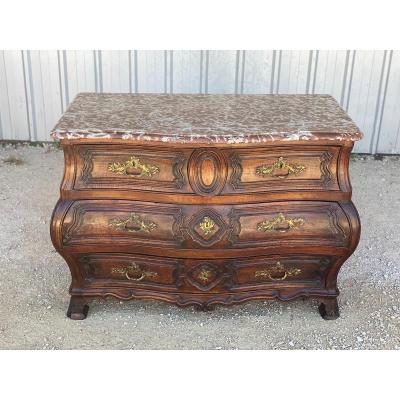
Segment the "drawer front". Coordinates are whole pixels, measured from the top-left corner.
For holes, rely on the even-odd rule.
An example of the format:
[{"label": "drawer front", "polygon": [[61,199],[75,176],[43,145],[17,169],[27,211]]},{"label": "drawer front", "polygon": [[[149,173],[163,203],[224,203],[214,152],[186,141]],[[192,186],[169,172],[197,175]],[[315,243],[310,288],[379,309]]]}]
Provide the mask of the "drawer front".
[{"label": "drawer front", "polygon": [[229,215],[232,229],[228,238],[232,247],[259,247],[305,245],[333,246],[346,247],[349,241],[351,229],[346,215],[338,203],[306,201],[308,202],[274,202],[252,206],[234,207]]},{"label": "drawer front", "polygon": [[229,290],[253,290],[261,287],[280,286],[306,286],[321,287],[325,285],[325,278],[330,268],[336,260],[335,257],[310,255],[292,255],[288,256],[274,256],[262,258],[245,259],[232,262],[233,272],[231,276],[231,280],[228,284]]},{"label": "drawer front", "polygon": [[180,287],[178,274],[180,266],[178,260],[137,255],[127,254],[98,253],[78,256],[76,260],[86,286],[99,286],[106,285],[107,287],[115,285],[119,286],[138,287],[151,289],[173,291]]},{"label": "drawer front", "polygon": [[162,247],[178,248],[182,238],[178,228],[181,220],[182,211],[180,207],[165,204],[143,203],[131,201],[94,200],[92,201],[78,201],[73,203],[65,216],[62,229],[62,237],[64,246],[81,244],[114,246],[123,245],[131,245],[132,247],[149,246],[155,249]]},{"label": "drawer front", "polygon": [[181,206],[127,201],[94,200],[74,202],[65,216],[62,233],[64,245],[96,245],[116,248],[120,245],[128,245],[134,248],[140,248],[141,252],[156,253],[168,248],[182,251],[189,249],[226,249],[227,253],[232,249],[264,249],[269,252],[274,248],[298,246],[324,246],[345,247],[349,244],[351,230],[347,216],[339,204],[331,202],[275,202],[252,205],[199,206]]},{"label": "drawer front", "polygon": [[293,146],[291,147],[275,147],[269,150],[259,149],[236,150],[228,153],[230,175],[224,190],[224,194],[245,193],[258,193],[274,191],[321,190],[340,190],[337,177],[337,167],[340,150],[338,146]]},{"label": "drawer front", "polygon": [[184,290],[190,292],[196,291],[205,292],[223,292],[248,291],[274,287],[323,287],[325,283],[325,278],[330,268],[336,260],[334,257],[313,255],[291,255],[287,256],[253,257],[247,258],[214,260],[216,259],[204,260],[192,259],[182,260],[180,274]]},{"label": "drawer front", "polygon": [[173,149],[112,145],[79,145],[75,147],[76,171],[73,187],[76,190],[86,189],[113,190],[135,190],[147,192],[194,194],[206,197],[224,195],[278,192],[339,190],[337,165],[340,151],[339,146],[292,146],[255,149],[244,149],[230,150],[213,148],[185,149],[178,151]]},{"label": "drawer front", "polygon": [[129,189],[160,192],[187,192],[188,188],[187,172],[187,157],[184,152],[129,146],[81,145],[76,147],[77,170],[74,189]]},{"label": "drawer front", "polygon": [[329,256],[302,255],[259,257],[214,260],[184,259],[148,256],[118,253],[95,253],[81,255],[75,258],[85,287],[130,287],[143,289],[174,292],[199,293],[210,293],[242,291],[274,287],[290,286],[309,287],[324,287],[326,274],[337,259]]}]

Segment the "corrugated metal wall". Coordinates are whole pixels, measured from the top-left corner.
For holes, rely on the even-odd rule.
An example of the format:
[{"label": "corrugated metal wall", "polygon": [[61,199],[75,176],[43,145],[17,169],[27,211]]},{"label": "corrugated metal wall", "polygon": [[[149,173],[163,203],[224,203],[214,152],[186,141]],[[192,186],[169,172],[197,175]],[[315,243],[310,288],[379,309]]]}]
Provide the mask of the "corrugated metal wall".
[{"label": "corrugated metal wall", "polygon": [[355,151],[363,153],[381,153],[400,154],[400,51],[199,51],[0,51],[0,140],[15,140],[49,141],[49,132],[69,103],[78,92],[87,91],[109,92],[160,93],[317,93],[332,94],[348,112],[365,134],[365,139],[356,144]]}]

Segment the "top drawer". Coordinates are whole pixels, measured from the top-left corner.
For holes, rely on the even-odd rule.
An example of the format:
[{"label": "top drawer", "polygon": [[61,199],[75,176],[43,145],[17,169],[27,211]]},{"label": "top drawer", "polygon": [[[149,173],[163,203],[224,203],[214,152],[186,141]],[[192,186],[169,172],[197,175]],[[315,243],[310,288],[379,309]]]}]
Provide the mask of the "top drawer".
[{"label": "top drawer", "polygon": [[75,145],[76,175],[73,189],[122,189],[143,190],[161,192],[189,192],[186,172],[187,162],[187,156],[181,152],[151,148],[111,145]]},{"label": "top drawer", "polygon": [[[341,146],[294,145],[253,149],[226,149],[208,148],[175,150],[165,148],[112,145],[102,145],[75,145],[76,172],[73,187],[75,189],[91,189],[112,190],[118,189],[148,191],[175,194],[197,194],[201,196],[231,195],[247,193],[263,193],[285,191],[315,191],[340,190],[338,180],[338,163]],[[347,169],[347,163],[342,167]]]},{"label": "top drawer", "polygon": [[229,152],[230,174],[224,193],[254,193],[276,191],[289,191],[330,190],[340,190],[337,177],[338,161],[341,147],[329,146],[292,146],[290,147],[274,147],[267,150],[263,149],[255,149],[237,150]]}]

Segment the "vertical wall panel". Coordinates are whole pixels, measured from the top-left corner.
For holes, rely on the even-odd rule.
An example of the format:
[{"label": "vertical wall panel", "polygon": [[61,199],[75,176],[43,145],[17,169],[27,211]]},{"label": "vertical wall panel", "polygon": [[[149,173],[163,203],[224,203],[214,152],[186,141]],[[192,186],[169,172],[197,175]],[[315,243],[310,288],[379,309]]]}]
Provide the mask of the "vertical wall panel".
[{"label": "vertical wall panel", "polygon": [[237,51],[209,51],[207,57],[208,64],[206,67],[206,89],[208,93],[235,93],[235,86],[238,72],[237,69],[240,65],[237,59]]},{"label": "vertical wall panel", "polygon": [[378,153],[396,154],[400,154],[400,51],[394,51],[391,58],[390,69],[387,84],[386,94],[381,126],[380,129],[377,149]]},{"label": "vertical wall panel", "polygon": [[30,98],[34,105],[32,109],[35,114],[32,116],[34,131],[32,136],[34,140],[43,141],[49,140],[49,131],[53,128],[62,112],[62,106],[60,85],[58,59],[57,51],[29,51],[28,60],[28,67],[30,71]]},{"label": "vertical wall panel", "polygon": [[66,94],[67,103],[71,102],[78,93],[83,92],[92,92],[96,91],[96,76],[95,65],[96,55],[94,51],[65,51],[63,54],[65,58],[61,67],[62,68],[65,66],[67,84],[66,89],[67,93]]},{"label": "vertical wall panel", "polygon": [[131,87],[130,78],[131,74],[130,67],[131,69],[130,55],[130,51],[117,51],[114,50],[110,51],[101,51],[101,56],[100,60],[101,64],[101,78],[100,76],[102,91],[105,92],[131,92]]},{"label": "vertical wall panel", "polygon": [[0,139],[15,140],[30,140],[30,132],[28,119],[25,86],[25,82],[23,58],[21,51],[0,51],[0,118],[1,122]]},{"label": "vertical wall panel", "polygon": [[343,85],[343,81],[345,77],[346,61],[346,51],[318,51],[316,60],[315,73],[314,77],[309,78],[313,79],[312,86],[312,93],[329,94],[333,96],[339,102],[341,101]]},{"label": "vertical wall panel", "polygon": [[369,153],[374,133],[377,107],[379,106],[378,102],[384,54],[384,51],[357,51],[355,55],[354,66],[352,74],[351,87],[349,98],[348,113],[364,134],[364,139],[355,144],[355,148],[356,152]]},{"label": "vertical wall panel", "polygon": [[137,91],[140,93],[162,93],[167,91],[166,82],[167,84],[166,69],[168,65],[166,58],[166,51],[151,50],[153,51],[137,51],[137,80],[138,84]]},{"label": "vertical wall panel", "polygon": [[276,92],[282,94],[306,93],[309,76],[310,60],[311,51],[281,51],[279,56],[278,65],[278,73],[276,77],[277,81]]},{"label": "vertical wall panel", "polygon": [[243,75],[243,93],[261,93],[259,94],[270,93],[272,85],[274,62],[274,51],[245,51],[245,57]]},{"label": "vertical wall panel", "polygon": [[204,75],[201,51],[173,51],[172,86],[172,92],[177,93],[200,93],[201,79]]}]

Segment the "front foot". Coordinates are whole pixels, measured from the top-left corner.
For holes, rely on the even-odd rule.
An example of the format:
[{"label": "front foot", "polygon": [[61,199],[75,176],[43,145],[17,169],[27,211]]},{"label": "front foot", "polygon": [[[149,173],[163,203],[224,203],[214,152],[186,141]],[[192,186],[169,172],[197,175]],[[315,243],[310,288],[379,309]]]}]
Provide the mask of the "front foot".
[{"label": "front foot", "polygon": [[326,320],[334,320],[338,318],[340,314],[339,313],[337,298],[325,298],[327,299],[323,299],[323,300],[319,306],[319,311],[322,318]]},{"label": "front foot", "polygon": [[71,296],[70,303],[68,308],[67,315],[70,319],[75,320],[82,320],[86,318],[88,313],[89,307],[87,303],[88,299],[84,297],[76,296],[72,295],[74,296]]}]

